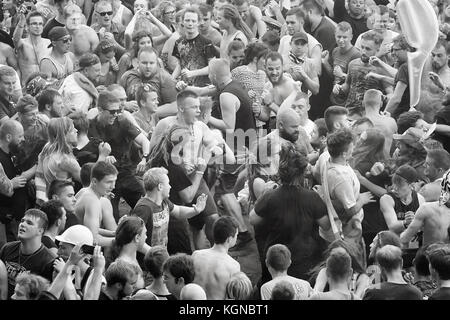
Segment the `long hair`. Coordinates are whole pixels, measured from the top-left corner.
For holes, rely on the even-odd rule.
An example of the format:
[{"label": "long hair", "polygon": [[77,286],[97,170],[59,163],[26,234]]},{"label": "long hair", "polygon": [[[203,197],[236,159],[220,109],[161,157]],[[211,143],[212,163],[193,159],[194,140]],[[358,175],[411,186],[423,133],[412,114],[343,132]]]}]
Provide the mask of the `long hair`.
[{"label": "long hair", "polygon": [[120,252],[124,246],[132,242],[136,236],[141,234],[144,228],[145,223],[140,217],[134,216],[128,216],[130,217],[125,217],[117,227],[115,234],[115,238],[112,243],[110,256],[111,262],[115,260],[120,254]]},{"label": "long hair", "polygon": [[151,34],[147,31],[145,30],[141,30],[134,33],[132,38],[133,44],[133,45],[130,51],[132,58],[137,58],[139,50],[139,42],[142,38],[147,37],[149,37],[153,48],[153,38]]},{"label": "long hair", "polygon": [[176,146],[180,143],[182,143],[183,139],[187,135],[182,135],[175,137],[174,133],[178,130],[188,131],[187,129],[176,124],[167,129],[160,139],[150,152],[149,156],[149,160],[147,163],[147,169],[154,167],[161,167],[159,166],[167,167],[171,158],[171,154],[175,146]]},{"label": "long hair", "polygon": [[358,258],[360,255],[360,250],[358,246],[354,242],[343,239],[337,239],[330,244],[324,254],[324,259],[310,271],[310,281],[315,280],[319,274],[320,270],[326,267],[326,261],[330,255],[332,250],[336,248],[341,248],[345,249],[348,254],[350,255],[351,259],[351,266],[353,271],[361,274],[366,273],[365,268],[358,262]]},{"label": "long hair", "polygon": [[231,21],[234,27],[238,30],[242,31],[249,41],[253,38],[253,33],[246,23],[243,21],[236,7],[228,3],[223,5],[218,9],[223,11],[224,18],[225,18]]},{"label": "long hair", "polygon": [[40,156],[42,158],[54,153],[61,154],[72,154],[72,148],[66,140],[66,136],[68,132],[74,128],[74,125],[72,119],[65,117],[61,117],[59,118],[54,118],[50,119],[47,130],[49,140],[42,150]]},{"label": "long hair", "polygon": [[357,144],[354,150],[351,162],[351,167],[355,168],[359,166],[357,165],[363,161],[367,161],[373,164],[373,163],[381,161],[385,159],[384,152],[385,137],[380,130],[376,129],[367,129],[365,135],[363,132],[363,135]]}]

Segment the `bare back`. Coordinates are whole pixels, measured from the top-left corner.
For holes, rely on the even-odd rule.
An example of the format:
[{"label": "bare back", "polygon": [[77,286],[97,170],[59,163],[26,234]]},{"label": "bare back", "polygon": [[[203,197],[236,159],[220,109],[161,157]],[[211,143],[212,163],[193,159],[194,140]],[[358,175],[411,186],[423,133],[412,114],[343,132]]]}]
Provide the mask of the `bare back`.
[{"label": "bare back", "polygon": [[438,202],[425,203],[420,213],[417,214],[423,214],[423,245],[425,245],[441,241],[446,242],[448,239],[448,229],[450,225],[450,208],[444,205],[439,206]]},{"label": "bare back", "polygon": [[195,271],[195,278],[194,282],[203,287],[205,290],[208,300],[221,300],[225,299],[226,290],[226,286],[232,275],[240,271],[240,267],[239,263],[227,254],[218,252],[213,249],[196,250],[192,255],[194,261]]},{"label": "bare back", "polygon": [[372,122],[374,124],[374,128],[380,130],[384,136],[385,138],[385,148],[384,146],[385,155],[388,156],[390,155],[390,151],[393,139],[393,134],[397,133],[397,125],[394,119],[383,115],[371,116],[366,115]]},{"label": "bare back", "polygon": [[[77,199],[75,209],[75,214],[78,218],[81,223],[81,224],[85,225],[85,215],[86,211],[88,208],[88,206],[91,206],[100,204],[100,208],[102,207],[101,204],[101,200],[88,188],[83,188],[77,193],[76,198]],[[99,226],[101,225],[102,215],[101,210],[98,215],[98,220]]]}]

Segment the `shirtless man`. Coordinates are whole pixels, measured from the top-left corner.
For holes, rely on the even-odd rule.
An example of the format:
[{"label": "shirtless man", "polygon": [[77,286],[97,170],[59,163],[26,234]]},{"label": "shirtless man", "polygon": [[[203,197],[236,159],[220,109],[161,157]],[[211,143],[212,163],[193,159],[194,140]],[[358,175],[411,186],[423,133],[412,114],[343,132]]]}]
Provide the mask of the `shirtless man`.
[{"label": "shirtless man", "polygon": [[[44,19],[41,13],[35,11],[30,13],[26,19],[25,15],[22,9],[19,12],[19,22],[15,30],[13,37],[16,47],[19,68],[21,73],[21,83],[24,87],[26,81],[31,74],[35,72],[39,72],[39,64],[41,59],[49,54],[51,50],[47,47],[50,45],[50,40],[41,37],[43,31]],[[25,27],[25,20],[28,28],[28,38],[22,38],[23,31]]]},{"label": "shirtless man", "polygon": [[252,31],[255,38],[260,38],[267,32],[267,27],[265,23],[262,19],[262,13],[260,9],[254,5],[250,5],[248,0],[234,0],[234,4],[238,10],[242,18]]},{"label": "shirtless man", "polygon": [[380,109],[382,105],[382,95],[381,91],[374,89],[370,89],[365,92],[363,100],[363,105],[365,109],[365,116],[374,124],[374,128],[378,129],[382,132],[385,137],[385,144],[384,148],[385,156],[388,157],[390,156],[390,151],[392,143],[392,138],[394,133],[397,133],[397,125],[395,120],[389,116],[380,113]]},{"label": "shirtless man", "polygon": [[82,24],[82,16],[81,9],[77,6],[72,4],[65,7],[64,10],[64,14],[66,27],[72,37],[71,52],[73,52],[77,61],[83,54],[89,52],[93,52],[97,46],[99,42],[98,37],[96,33],[92,28]]},{"label": "shirtless man", "polygon": [[192,255],[194,261],[195,273],[194,283],[198,284],[205,289],[208,300],[224,300],[226,296],[226,286],[232,275],[240,271],[240,264],[230,256],[228,254],[228,250],[235,245],[237,239],[238,231],[237,223],[231,217],[225,216],[218,219],[214,225],[214,243],[213,248],[195,251]]},{"label": "shirtless man", "polygon": [[12,47],[7,44],[0,42],[0,65],[7,65],[15,69],[16,70],[18,70],[17,58]]},{"label": "shirtless man", "polygon": [[423,230],[423,246],[438,242],[448,242],[448,229],[450,226],[450,170],[444,174],[442,185],[441,194],[439,201],[423,203],[419,208],[414,216],[414,219],[405,231],[400,234],[400,239],[403,244],[407,244],[420,230]]},{"label": "shirtless man", "polygon": [[276,115],[280,106],[287,97],[296,89],[295,82],[292,78],[283,72],[283,61],[282,57],[279,53],[275,52],[269,52],[266,57],[265,67],[269,80],[266,85],[265,89],[268,93],[263,97],[263,101],[265,105],[269,107],[272,112]]},{"label": "shirtless man", "polygon": [[114,188],[118,173],[116,168],[111,164],[104,162],[98,162],[92,167],[91,176],[92,177],[90,185],[77,200],[75,208],[75,213],[81,223],[89,228],[94,236],[94,242],[103,247],[111,246],[115,234],[110,232],[112,231],[101,229],[102,219],[102,205],[101,198],[112,192]]}]

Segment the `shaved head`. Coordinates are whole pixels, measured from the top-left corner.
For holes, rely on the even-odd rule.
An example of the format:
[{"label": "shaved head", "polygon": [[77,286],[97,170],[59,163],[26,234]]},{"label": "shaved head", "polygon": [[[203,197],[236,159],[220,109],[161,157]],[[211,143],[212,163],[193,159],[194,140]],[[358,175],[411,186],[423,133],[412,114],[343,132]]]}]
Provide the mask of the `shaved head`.
[{"label": "shaved head", "polygon": [[284,124],[291,123],[298,120],[299,122],[300,120],[300,118],[298,114],[291,108],[284,108],[278,112],[277,117],[277,124],[279,123]]},{"label": "shaved head", "polygon": [[15,135],[20,133],[23,132],[23,128],[20,122],[16,121],[17,120],[7,119],[0,127],[0,139],[4,139],[8,134]]},{"label": "shaved head", "polygon": [[222,59],[212,59],[209,63],[209,75],[210,79],[214,85],[216,85],[222,81],[228,79],[226,78],[231,78],[230,67],[228,60]]},{"label": "shaved head", "polygon": [[367,108],[374,108],[376,109],[381,107],[382,99],[382,95],[381,91],[375,89],[371,89],[367,91],[366,91],[364,95],[363,102],[364,107]]},{"label": "shaved head", "polygon": [[186,285],[182,288],[180,295],[180,299],[183,300],[207,300],[206,294],[203,288],[197,284],[191,283]]},{"label": "shaved head", "polygon": [[283,110],[279,110],[277,117],[277,128],[279,132],[280,137],[292,142],[296,142],[299,137],[300,129],[301,119],[297,112],[291,108],[287,108]]}]

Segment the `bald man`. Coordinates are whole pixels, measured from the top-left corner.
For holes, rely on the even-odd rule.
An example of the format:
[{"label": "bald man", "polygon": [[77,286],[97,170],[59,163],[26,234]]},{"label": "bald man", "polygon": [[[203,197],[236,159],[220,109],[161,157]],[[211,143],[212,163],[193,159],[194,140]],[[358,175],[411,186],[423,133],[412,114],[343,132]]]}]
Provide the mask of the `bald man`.
[{"label": "bald man", "polygon": [[365,109],[365,116],[374,124],[374,128],[378,129],[382,132],[385,137],[385,141],[384,152],[386,157],[390,157],[390,151],[392,143],[392,138],[394,133],[397,133],[397,125],[395,120],[389,116],[384,114],[380,113],[380,109],[382,105],[382,92],[378,90],[374,89],[370,89],[365,92],[363,100],[363,105]]},{"label": "bald man", "polygon": [[[243,87],[241,83],[232,80],[229,62],[224,59],[212,59],[209,63],[209,78],[216,89],[220,106],[220,112],[214,112],[210,118],[209,123],[211,127],[218,129],[225,134],[225,139],[228,145],[234,152],[235,156],[247,149],[257,141],[255,120],[252,109],[252,101],[248,94],[248,91]],[[232,164],[225,163],[219,179],[220,184],[216,190],[227,212],[237,220],[239,224],[239,230],[238,243],[235,250],[239,250],[242,246],[251,241],[252,237],[248,231],[242,216],[241,208],[234,194],[234,189],[239,173],[238,169],[242,163]]]},{"label": "bald man", "polygon": [[180,298],[180,300],[207,300],[206,294],[203,288],[195,283],[191,283],[186,285],[181,289]]},{"label": "bald man", "polygon": [[24,187],[27,181],[27,177],[23,176],[13,163],[11,155],[16,153],[20,150],[20,146],[24,139],[24,131],[22,126],[19,121],[8,119],[0,127],[0,246],[7,242],[16,240],[18,223],[22,217],[26,209],[27,194]]}]

